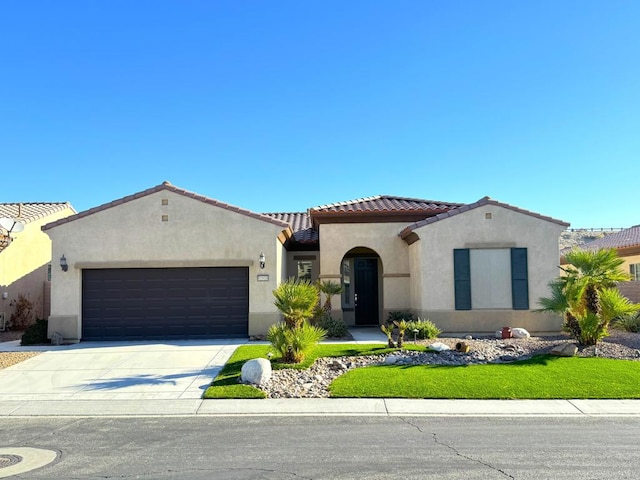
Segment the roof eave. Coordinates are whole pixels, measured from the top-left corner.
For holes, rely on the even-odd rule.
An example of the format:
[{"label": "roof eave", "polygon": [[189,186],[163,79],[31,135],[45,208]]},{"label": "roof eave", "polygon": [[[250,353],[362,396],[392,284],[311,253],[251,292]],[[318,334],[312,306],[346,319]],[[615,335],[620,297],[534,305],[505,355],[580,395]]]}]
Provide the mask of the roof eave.
[{"label": "roof eave", "polygon": [[42,230],[45,231],[56,227],[94,214],[132,201],[141,198],[163,191],[168,191],[212,205],[233,212],[270,223],[281,227],[285,230],[290,227],[288,223],[260,214],[212,199],[199,194],[175,187],[170,182],[165,182],[156,186],[93,208],[42,226]]}]

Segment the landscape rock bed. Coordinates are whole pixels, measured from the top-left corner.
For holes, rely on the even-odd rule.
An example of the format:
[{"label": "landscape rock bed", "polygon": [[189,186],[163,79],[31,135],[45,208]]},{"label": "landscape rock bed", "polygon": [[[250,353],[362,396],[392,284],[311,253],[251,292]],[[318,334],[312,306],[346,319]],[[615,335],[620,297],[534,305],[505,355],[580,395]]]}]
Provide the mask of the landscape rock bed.
[{"label": "landscape rock bed", "polygon": [[[418,344],[426,346],[436,341],[448,345],[452,350],[437,353],[433,352],[404,350],[384,355],[332,358],[318,358],[310,368],[305,370],[287,369],[272,371],[271,379],[260,387],[266,394],[268,398],[322,398],[329,397],[328,386],[336,378],[352,369],[372,365],[394,364],[399,365],[467,365],[493,363],[504,363],[531,358],[532,356],[549,353],[556,345],[575,343],[571,338],[565,335],[548,337],[534,337],[523,339],[511,339],[479,338],[470,340],[445,337],[429,341],[419,341]],[[578,350],[578,356],[591,357],[596,355],[600,357],[640,361],[640,335],[613,330],[611,335],[599,343],[596,351],[594,347],[585,347]],[[455,352],[455,344],[463,340],[471,349],[468,353]]]}]

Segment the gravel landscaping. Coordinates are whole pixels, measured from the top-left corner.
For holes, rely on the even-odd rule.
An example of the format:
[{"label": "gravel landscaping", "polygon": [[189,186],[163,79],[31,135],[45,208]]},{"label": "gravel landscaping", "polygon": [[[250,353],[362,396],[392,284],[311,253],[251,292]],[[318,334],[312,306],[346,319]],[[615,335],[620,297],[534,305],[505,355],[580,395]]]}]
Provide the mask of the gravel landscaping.
[{"label": "gravel landscaping", "polygon": [[[370,365],[390,364],[411,365],[465,365],[489,363],[503,363],[526,359],[536,355],[549,353],[551,349],[560,344],[575,343],[567,336],[559,335],[554,337],[533,337],[526,339],[498,339],[486,337],[468,340],[459,338],[439,338],[429,341],[419,341],[418,344],[427,345],[436,342],[444,343],[453,349],[458,342],[464,341],[470,348],[468,353],[462,353],[452,350],[441,352],[411,351],[407,350],[386,355],[333,358],[320,358],[307,370],[286,369],[273,371],[269,382],[260,386],[269,398],[318,398],[330,396],[327,387],[334,379],[352,369]],[[592,357],[596,355],[600,357],[640,361],[640,334],[636,334],[613,330],[611,335],[598,344],[597,350],[593,347],[587,347],[580,350],[578,356]]]},{"label": "gravel landscaping", "polygon": [[[19,363],[40,354],[40,352],[0,352],[0,369],[3,369]],[[20,331],[9,331],[5,332],[0,332],[0,342],[5,342],[17,340],[20,340],[24,332]]]}]

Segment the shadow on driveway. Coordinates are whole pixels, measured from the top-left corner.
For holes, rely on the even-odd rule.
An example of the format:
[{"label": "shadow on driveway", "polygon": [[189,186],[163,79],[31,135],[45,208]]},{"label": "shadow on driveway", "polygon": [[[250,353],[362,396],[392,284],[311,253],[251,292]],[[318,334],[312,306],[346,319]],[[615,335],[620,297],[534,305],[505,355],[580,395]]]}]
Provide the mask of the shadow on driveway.
[{"label": "shadow on driveway", "polygon": [[[210,377],[212,381],[217,375],[222,367],[213,367],[200,370],[195,370],[164,375],[150,374],[143,374],[100,380],[91,381],[85,384],[75,385],[85,391],[92,390],[96,391],[105,390],[115,390],[143,386],[158,386],[167,385],[176,386],[181,379],[190,378],[194,380],[201,376],[205,376]],[[189,387],[189,384],[185,384],[185,389]]]}]

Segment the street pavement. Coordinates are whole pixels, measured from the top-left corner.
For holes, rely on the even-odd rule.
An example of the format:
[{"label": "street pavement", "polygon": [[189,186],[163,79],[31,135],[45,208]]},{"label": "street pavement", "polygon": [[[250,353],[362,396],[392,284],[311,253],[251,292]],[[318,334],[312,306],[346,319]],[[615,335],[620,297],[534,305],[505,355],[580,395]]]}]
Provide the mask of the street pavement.
[{"label": "street pavement", "polygon": [[[15,342],[0,343],[0,351],[25,351],[42,350],[42,354],[0,371],[0,417],[47,416],[177,416],[198,415],[221,416],[253,415],[262,416],[274,415],[311,416],[321,415],[384,416],[640,416],[640,400],[445,400],[423,399],[320,399],[202,400],[201,395],[238,346],[248,341],[219,341],[82,343],[77,345],[38,347],[21,347]],[[376,329],[354,329],[354,343],[386,342],[386,338]]]}]

